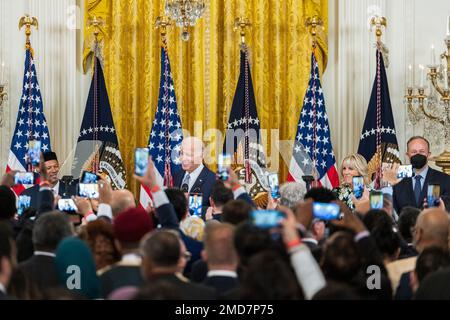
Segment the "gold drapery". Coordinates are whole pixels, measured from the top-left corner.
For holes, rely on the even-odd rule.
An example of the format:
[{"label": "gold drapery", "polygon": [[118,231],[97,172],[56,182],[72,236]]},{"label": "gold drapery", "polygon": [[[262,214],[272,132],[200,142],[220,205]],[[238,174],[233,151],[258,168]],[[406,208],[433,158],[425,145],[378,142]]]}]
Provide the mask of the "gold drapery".
[{"label": "gold drapery", "polygon": [[[261,128],[267,130],[268,157],[277,136],[276,130],[271,133],[269,129],[279,129],[279,140],[294,140],[302,104],[309,78],[311,50],[311,39],[305,26],[305,18],[317,15],[323,19],[325,30],[319,34],[317,56],[322,73],[326,65],[327,53],[327,33],[328,9],[327,0],[209,0],[203,16],[191,30],[190,41],[182,42],[179,27],[171,27],[168,32],[168,48],[178,105],[183,127],[194,135],[203,137],[206,143],[220,150],[224,141],[213,136],[203,136],[208,129],[217,129],[223,132],[227,122],[235,91],[239,73],[239,33],[233,30],[235,17],[247,17],[253,25],[247,32],[246,41],[250,48],[251,71]],[[134,148],[146,146],[158,100],[160,72],[160,32],[154,27],[155,19],[164,12],[164,0],[85,0],[86,20],[90,16],[102,17],[106,21],[103,48],[105,78],[120,146],[128,174],[128,187],[138,195],[138,186],[132,177]],[[293,144],[282,144],[288,159],[278,157],[279,151],[273,151],[279,164],[280,180],[285,180]],[[85,43],[85,58],[88,53],[92,30],[85,25],[84,33]]]}]

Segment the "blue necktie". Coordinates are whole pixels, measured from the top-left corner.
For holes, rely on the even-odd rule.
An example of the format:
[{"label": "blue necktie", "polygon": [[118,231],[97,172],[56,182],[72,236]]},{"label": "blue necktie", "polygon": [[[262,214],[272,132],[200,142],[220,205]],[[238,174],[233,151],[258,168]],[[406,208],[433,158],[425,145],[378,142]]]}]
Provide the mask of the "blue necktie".
[{"label": "blue necktie", "polygon": [[419,208],[421,205],[420,200],[421,188],[422,190],[421,185],[420,180],[421,182],[422,177],[421,175],[417,175],[413,178],[415,178],[415,183],[414,192],[417,205]]}]

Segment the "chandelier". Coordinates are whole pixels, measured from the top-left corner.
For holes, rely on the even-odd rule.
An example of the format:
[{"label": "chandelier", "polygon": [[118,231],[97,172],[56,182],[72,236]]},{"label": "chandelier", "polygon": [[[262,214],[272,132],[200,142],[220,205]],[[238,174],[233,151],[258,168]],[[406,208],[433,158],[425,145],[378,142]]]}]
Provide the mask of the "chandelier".
[{"label": "chandelier", "polygon": [[204,0],[166,0],[165,9],[166,15],[173,19],[178,27],[182,28],[182,32],[181,37],[183,41],[189,41],[189,27],[195,25],[197,19],[201,17],[205,9],[205,4]]},{"label": "chandelier", "polygon": [[[409,66],[409,78],[405,101],[407,107],[410,123],[414,126],[421,122],[424,126],[424,133],[431,142],[444,148],[444,152],[434,159],[437,165],[442,167],[444,172],[450,174],[450,92],[449,88],[450,80],[450,16],[447,22],[447,36],[444,40],[447,48],[446,52],[442,53],[437,61],[435,54],[435,49],[433,45],[431,52],[431,64],[427,66],[430,72],[426,72],[425,66],[420,65],[420,83],[416,88],[412,80],[413,76],[412,66]],[[427,88],[426,83],[430,83],[429,91],[425,92]]]}]

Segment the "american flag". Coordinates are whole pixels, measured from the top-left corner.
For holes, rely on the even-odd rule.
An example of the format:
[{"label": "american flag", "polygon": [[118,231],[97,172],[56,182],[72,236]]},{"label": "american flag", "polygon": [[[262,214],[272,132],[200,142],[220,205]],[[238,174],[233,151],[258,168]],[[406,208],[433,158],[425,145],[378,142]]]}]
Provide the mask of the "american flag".
[{"label": "american flag", "polygon": [[[26,171],[27,167],[27,159],[26,155],[28,150],[28,142],[31,140],[37,140],[41,141],[41,152],[51,151],[50,138],[46,120],[44,113],[40,87],[37,78],[36,68],[31,51],[27,48],[26,53],[22,95],[20,101],[17,118],[16,125],[12,139],[6,171],[16,170],[19,171]],[[25,188],[24,186],[17,186],[14,190],[19,195]]]},{"label": "american flag", "polygon": [[288,181],[303,181],[301,176],[308,175],[312,175],[323,186],[329,188],[335,187],[339,185],[339,179],[335,163],[336,163],[330,137],[330,131],[323,93],[321,86],[319,70],[319,66],[313,51],[311,58],[311,69],[310,78],[307,91],[304,100],[295,140],[294,147],[289,169]]},{"label": "american flag", "polygon": [[114,189],[122,189],[126,187],[126,173],[119,147],[117,135],[110,106],[103,70],[99,59],[96,52],[93,62],[94,66],[91,85],[77,143],[72,169],[72,175],[76,178],[80,177],[81,171],[86,171],[98,173],[108,177]]},{"label": "american flag", "polygon": [[[179,158],[179,154],[183,137],[181,120],[178,112],[175,91],[167,49],[165,43],[161,49],[161,65],[160,88],[157,108],[149,138],[148,146],[150,154],[157,170],[157,177],[161,186],[173,186],[172,174],[181,169],[181,162]],[[140,199],[140,203],[144,208],[147,207],[150,201],[150,193],[147,187],[141,185]]]}]

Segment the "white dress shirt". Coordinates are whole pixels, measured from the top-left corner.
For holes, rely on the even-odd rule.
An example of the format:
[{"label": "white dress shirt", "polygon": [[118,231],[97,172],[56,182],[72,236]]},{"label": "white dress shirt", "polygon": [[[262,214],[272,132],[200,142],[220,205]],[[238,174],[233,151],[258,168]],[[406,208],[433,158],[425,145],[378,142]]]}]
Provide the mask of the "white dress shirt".
[{"label": "white dress shirt", "polygon": [[0,292],[3,292],[5,295],[7,293],[6,290],[5,286],[1,283],[0,284]]},{"label": "white dress shirt", "polygon": [[238,276],[236,272],[235,271],[227,270],[212,270],[207,272],[207,277],[213,277],[217,276],[234,278],[238,278]]},{"label": "white dress shirt", "polygon": [[188,174],[190,177],[188,187],[188,192],[190,192],[193,186],[198,178],[204,167],[204,165],[202,164],[190,173],[186,172],[184,176],[183,175],[182,184]]}]

